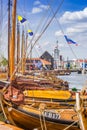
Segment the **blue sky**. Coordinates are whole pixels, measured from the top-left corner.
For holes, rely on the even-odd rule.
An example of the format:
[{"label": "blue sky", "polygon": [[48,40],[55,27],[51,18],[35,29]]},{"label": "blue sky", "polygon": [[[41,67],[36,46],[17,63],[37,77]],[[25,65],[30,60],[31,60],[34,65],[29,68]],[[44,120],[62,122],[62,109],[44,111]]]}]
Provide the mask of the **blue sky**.
[{"label": "blue sky", "polygon": [[[37,42],[34,47],[33,52],[33,56],[36,57],[40,56],[44,51],[48,51],[51,55],[53,55],[53,51],[56,46],[58,40],[58,46],[60,51],[60,55],[64,55],[63,56],[66,61],[67,57],[70,59],[82,58],[86,58],[87,59],[87,17],[87,0],[64,0],[61,6],[56,15],[46,30],[41,37]],[[18,0],[17,5],[17,15],[20,15],[26,18],[27,20],[27,22],[23,24],[20,24],[22,30],[23,27],[25,29],[25,33],[28,29],[32,29],[32,30],[35,35],[35,36],[32,41],[32,45],[38,37],[40,35],[44,28],[47,24],[46,20],[50,20],[55,12],[60,5],[60,4],[62,0]],[[1,54],[6,56],[7,54],[7,10],[7,5],[8,1],[7,0],[3,0],[3,14],[2,12],[3,18],[3,27],[1,27],[0,37],[0,41],[1,45],[0,46],[0,50]],[[64,34],[66,35],[73,40],[78,43],[78,46],[73,45],[68,45],[66,41],[65,42]],[[32,38],[32,37],[29,36],[28,41],[29,45]],[[29,48],[27,51],[28,51],[29,54]],[[5,11],[4,9],[5,7]]]}]

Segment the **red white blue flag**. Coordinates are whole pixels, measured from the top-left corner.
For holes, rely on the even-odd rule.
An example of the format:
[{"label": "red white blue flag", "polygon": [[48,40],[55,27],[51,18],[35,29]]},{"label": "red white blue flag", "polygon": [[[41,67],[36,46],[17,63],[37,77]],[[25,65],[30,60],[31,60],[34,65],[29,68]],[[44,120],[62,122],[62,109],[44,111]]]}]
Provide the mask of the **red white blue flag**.
[{"label": "red white blue flag", "polygon": [[68,44],[73,44],[78,45],[77,42],[74,41],[69,38],[65,35],[64,36]]}]

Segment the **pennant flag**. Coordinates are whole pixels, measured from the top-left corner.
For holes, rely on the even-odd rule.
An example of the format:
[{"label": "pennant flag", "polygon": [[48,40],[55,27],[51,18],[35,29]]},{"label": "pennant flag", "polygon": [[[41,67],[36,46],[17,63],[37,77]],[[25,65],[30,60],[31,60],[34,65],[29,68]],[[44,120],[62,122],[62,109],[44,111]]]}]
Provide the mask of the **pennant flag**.
[{"label": "pennant flag", "polygon": [[77,43],[69,38],[65,35],[64,36],[68,44],[72,44],[79,45]]},{"label": "pennant flag", "polygon": [[21,16],[18,16],[18,20],[22,23],[23,23],[27,20]]},{"label": "pennant flag", "polygon": [[31,37],[33,34],[32,30],[28,30],[28,32],[30,35]]}]

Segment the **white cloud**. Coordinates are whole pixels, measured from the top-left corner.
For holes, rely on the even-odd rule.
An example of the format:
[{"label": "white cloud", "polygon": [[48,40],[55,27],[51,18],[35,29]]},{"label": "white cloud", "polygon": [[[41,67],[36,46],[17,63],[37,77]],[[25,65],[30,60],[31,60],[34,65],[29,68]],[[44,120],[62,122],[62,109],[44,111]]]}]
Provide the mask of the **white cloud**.
[{"label": "white cloud", "polygon": [[85,10],[72,12],[66,11],[60,19],[60,22],[64,23],[75,22],[77,21],[82,22],[86,22],[87,20],[87,7],[85,8],[83,9]]},{"label": "white cloud", "polygon": [[34,5],[38,5],[42,3],[38,0],[36,0],[34,3]]},{"label": "white cloud", "polygon": [[87,23],[80,23],[76,25],[71,26],[73,27],[69,27],[66,29],[66,33],[80,33],[87,32]]},{"label": "white cloud", "polygon": [[75,28],[71,27],[69,29],[69,26],[66,30],[66,33],[76,33],[80,31],[80,29],[79,28]]},{"label": "white cloud", "polygon": [[33,15],[34,14],[37,13],[42,12],[42,9],[37,7],[34,7],[32,10]]},{"label": "white cloud", "polygon": [[55,36],[59,36],[63,35],[62,32],[63,31],[58,30],[60,31],[56,31],[55,34]]},{"label": "white cloud", "polygon": [[59,43],[58,45],[60,48],[65,47],[67,47],[66,44],[62,43]]},{"label": "white cloud", "polygon": [[55,36],[59,36],[63,35],[63,32],[62,31],[64,31],[64,34],[75,35],[82,33],[84,36],[87,32],[87,23],[85,22],[77,22],[73,23],[72,20],[69,24],[65,23],[67,24],[63,23],[59,25],[62,27],[63,30],[61,30],[61,27],[60,29],[60,30],[59,30],[55,32]]},{"label": "white cloud", "polygon": [[43,43],[43,46],[45,46],[49,45],[49,41],[47,41]]},{"label": "white cloud", "polygon": [[50,7],[48,5],[40,4],[42,3],[38,0],[34,2],[34,7],[32,9],[32,13],[35,13],[33,14],[38,13],[44,11],[42,10],[46,10]]},{"label": "white cloud", "polygon": [[39,7],[45,10],[46,10],[50,7],[47,5],[40,5]]}]

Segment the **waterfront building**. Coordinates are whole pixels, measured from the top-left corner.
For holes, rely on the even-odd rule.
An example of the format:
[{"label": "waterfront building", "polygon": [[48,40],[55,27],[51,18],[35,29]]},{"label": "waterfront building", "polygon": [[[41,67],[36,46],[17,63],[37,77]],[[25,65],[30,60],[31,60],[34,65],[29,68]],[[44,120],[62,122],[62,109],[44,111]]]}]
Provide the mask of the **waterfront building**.
[{"label": "waterfront building", "polygon": [[40,57],[40,58],[45,60],[51,63],[50,69],[53,69],[54,63],[54,59],[52,55],[47,51],[45,51]]},{"label": "waterfront building", "polygon": [[36,70],[49,69],[51,65],[51,63],[44,59],[38,58],[27,58],[26,61],[26,70]]}]

